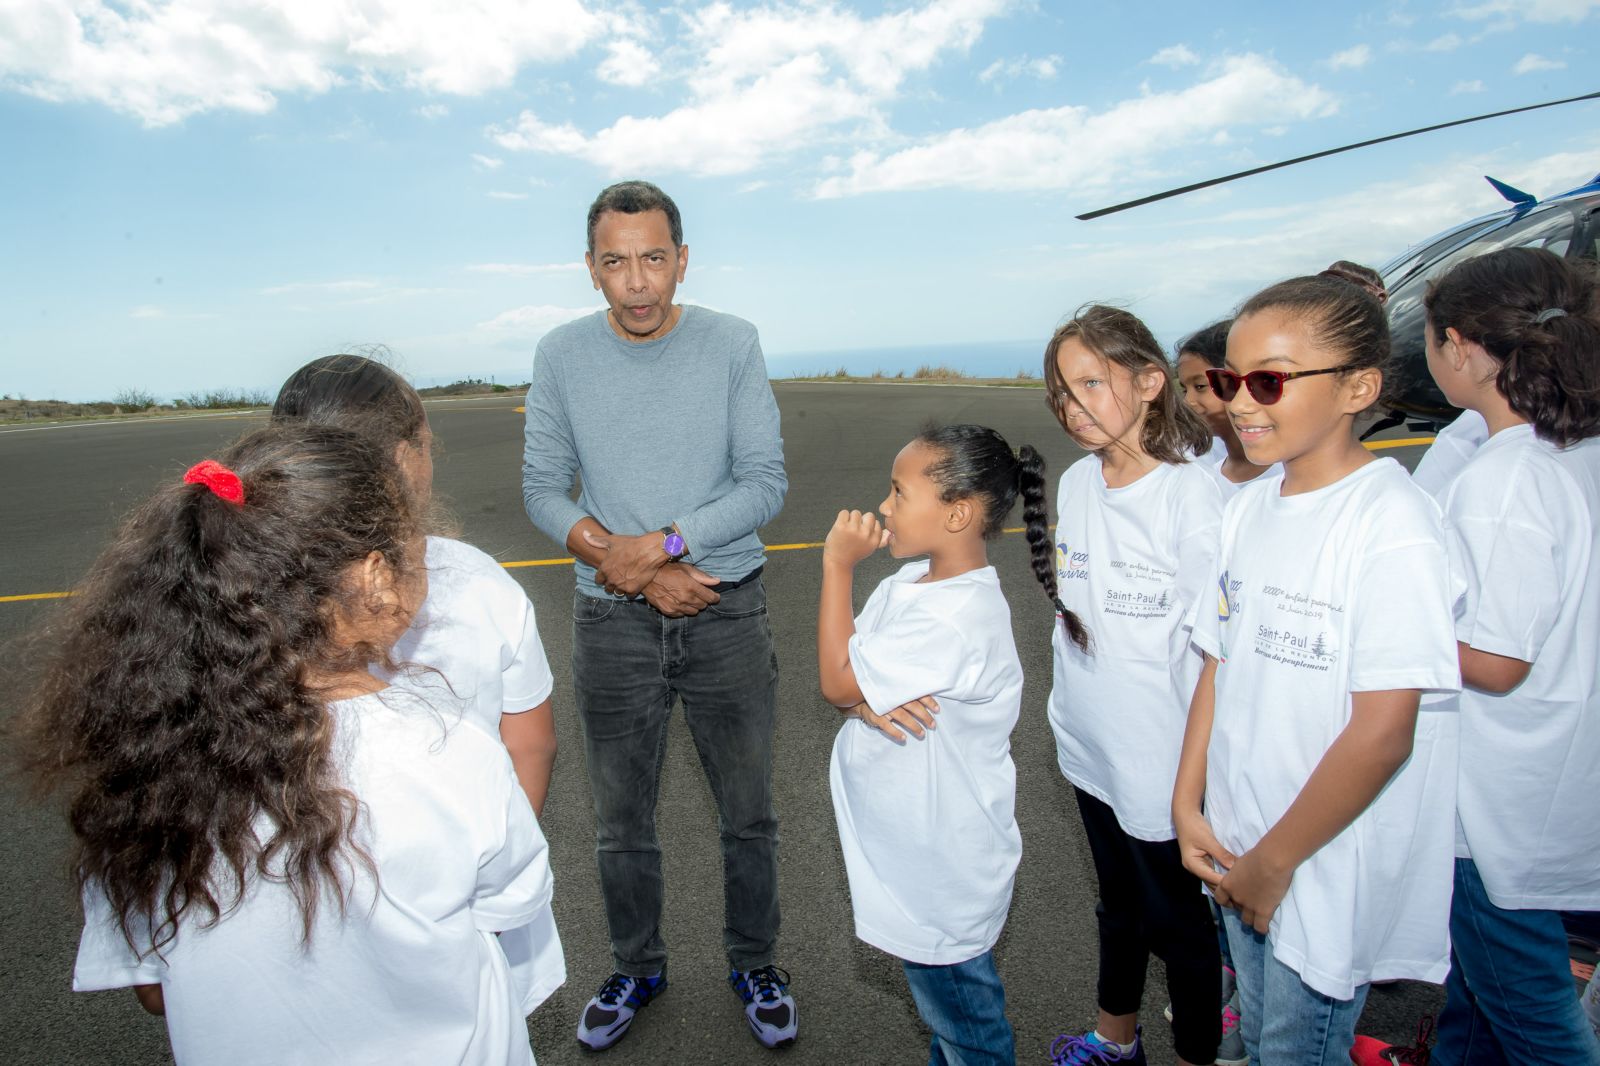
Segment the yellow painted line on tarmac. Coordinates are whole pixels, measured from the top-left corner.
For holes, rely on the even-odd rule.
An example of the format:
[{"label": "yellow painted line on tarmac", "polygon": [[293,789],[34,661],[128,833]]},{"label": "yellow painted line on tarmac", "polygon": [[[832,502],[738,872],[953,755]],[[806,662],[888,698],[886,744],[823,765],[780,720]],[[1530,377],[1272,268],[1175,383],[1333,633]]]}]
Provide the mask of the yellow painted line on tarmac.
[{"label": "yellow painted line on tarmac", "polygon": [[562,558],[504,562],[500,564],[505,569],[544,566],[567,565],[576,562],[572,557]]},{"label": "yellow painted line on tarmac", "polygon": [[[547,559],[505,562],[499,564],[505,569],[540,566],[565,565],[575,563],[571,557]],[[764,546],[766,552],[794,551],[821,548],[824,542],[805,542]],[[1004,533],[1012,534],[1025,532],[1023,527],[1004,529]]]},{"label": "yellow painted line on tarmac", "polygon": [[75,594],[70,592],[53,592],[0,596],[0,603],[13,602],[45,600],[65,598]]},{"label": "yellow painted line on tarmac", "polygon": [[1363,442],[1366,448],[1373,451],[1430,444],[1436,438],[1432,437],[1417,437]]}]

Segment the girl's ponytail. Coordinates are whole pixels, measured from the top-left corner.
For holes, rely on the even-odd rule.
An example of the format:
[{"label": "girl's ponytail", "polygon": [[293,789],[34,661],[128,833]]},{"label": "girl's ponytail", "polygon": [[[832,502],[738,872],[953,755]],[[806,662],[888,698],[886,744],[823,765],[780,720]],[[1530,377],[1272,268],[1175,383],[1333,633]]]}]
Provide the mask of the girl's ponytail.
[{"label": "girl's ponytail", "polygon": [[1513,411],[1529,421],[1539,437],[1563,447],[1600,434],[1600,294],[1591,265],[1566,260],[1541,249],[1509,248],[1463,261],[1430,285],[1424,300],[1428,322],[1436,341],[1443,344],[1447,329],[1454,329],[1466,340],[1482,346],[1500,364],[1494,383]]},{"label": "girl's ponytail", "polygon": [[1017,452],[1017,487],[1023,502],[1023,515],[1034,575],[1043,587],[1066,627],[1070,639],[1083,651],[1090,651],[1090,635],[1082,620],[1065,606],[1060,599],[1053,557],[1054,549],[1048,526],[1048,513],[1044,475],[1045,465],[1042,457],[1032,446],[1022,445]]}]

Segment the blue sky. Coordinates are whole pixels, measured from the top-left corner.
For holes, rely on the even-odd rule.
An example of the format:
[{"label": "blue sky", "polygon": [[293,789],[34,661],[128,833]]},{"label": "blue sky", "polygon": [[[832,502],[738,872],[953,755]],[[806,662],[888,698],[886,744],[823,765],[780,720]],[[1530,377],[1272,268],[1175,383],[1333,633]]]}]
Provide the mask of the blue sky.
[{"label": "blue sky", "polygon": [[[1134,308],[1167,340],[1223,314],[1261,284],[1345,257],[1379,263],[1432,231],[1500,206],[1484,172],[1547,195],[1600,172],[1600,105],[1591,102],[1467,127],[1358,152],[1084,224],[1073,214],[1158,189],[1413,126],[1594,90],[1600,0],[1476,0],[1329,5],[1020,3],[1006,0],[652,5],[576,0],[429,2],[317,0],[262,5],[245,0],[11,0],[0,16],[0,393],[89,400],[135,386],[165,397],[208,388],[272,388],[304,360],[359,344],[384,344],[420,384],[472,376],[522,381],[541,332],[600,304],[581,268],[586,205],[609,180],[643,176],[664,185],[683,209],[691,266],[681,296],[755,321],[774,371],[837,365],[822,353],[882,348],[958,362],[963,346],[1038,343],[1079,303],[1109,299]],[[842,359],[865,373],[886,360],[870,353]]]}]

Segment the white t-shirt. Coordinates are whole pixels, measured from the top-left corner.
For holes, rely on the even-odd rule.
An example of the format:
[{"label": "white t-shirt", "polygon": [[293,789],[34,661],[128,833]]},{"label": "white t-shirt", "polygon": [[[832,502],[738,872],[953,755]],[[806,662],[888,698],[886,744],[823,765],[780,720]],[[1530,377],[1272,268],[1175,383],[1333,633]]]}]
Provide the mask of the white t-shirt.
[{"label": "white t-shirt", "polygon": [[1438,433],[1419,461],[1412,475],[1417,484],[1436,498],[1442,499],[1444,491],[1451,481],[1489,437],[1487,424],[1482,415],[1475,411],[1467,410]]},{"label": "white t-shirt", "polygon": [[[74,989],[88,991],[160,983],[176,1062],[248,1064],[442,1063],[527,1065],[534,1062],[523,1017],[562,975],[546,973],[538,981],[518,980],[496,931],[514,931],[547,915],[553,887],[547,847],[501,743],[468,720],[447,725],[417,698],[392,687],[380,693],[332,703],[342,777],[362,803],[356,838],[376,863],[377,886],[361,866],[342,920],[335,899],[323,898],[308,947],[292,895],[281,881],[252,877],[242,903],[209,929],[192,913],[159,956],[137,957],[117,928],[103,893],[90,889],[85,898],[86,921],[74,976]],[[512,949],[560,965],[560,942],[536,943],[527,934],[512,937]]]},{"label": "white t-shirt", "polygon": [[391,652],[391,658],[403,668],[392,673],[375,666],[372,673],[394,685],[413,691],[441,708],[465,705],[466,712],[497,737],[502,714],[525,712],[550,698],[554,680],[537,631],[534,608],[519,584],[485,552],[460,541],[429,536],[425,556],[429,582],[427,596],[406,633]]},{"label": "white t-shirt", "polygon": [[1268,467],[1255,477],[1243,482],[1235,482],[1228,478],[1222,468],[1229,455],[1225,443],[1221,438],[1213,438],[1214,442],[1213,446],[1207,454],[1196,459],[1196,464],[1207,470],[1217,482],[1221,490],[1224,501],[1233,497],[1243,485],[1273,476],[1279,475],[1283,472],[1281,463],[1275,463]]},{"label": "white t-shirt", "polygon": [[1590,439],[1563,450],[1538,438],[1529,425],[1500,430],[1483,445],[1444,491],[1453,562],[1468,576],[1468,590],[1457,615],[1456,638],[1476,649],[1533,663],[1525,680],[1503,696],[1465,687],[1461,696],[1461,762],[1459,814],[1464,841],[1496,906],[1509,909],[1600,910],[1600,823],[1594,804],[1600,793],[1600,541],[1600,440]]},{"label": "white t-shirt", "polygon": [[1013,639],[1010,613],[993,567],[985,567],[940,582],[918,583],[930,568],[926,560],[909,564],[877,586],[856,621],[857,631],[848,644],[850,661],[866,703],[880,715],[921,696],[935,696],[940,707],[936,729],[900,745],[857,718],[844,722],[832,751],[830,779],[858,938],[900,958],[929,965],[948,965],[972,959],[993,947],[1005,924],[1022,843],[1014,815],[1015,769],[1010,754],[1010,736],[1019,716],[1023,678]]},{"label": "white t-shirt", "polygon": [[1090,455],[1068,467],[1059,481],[1056,562],[1060,600],[1084,622],[1093,640],[1089,654],[1076,647],[1059,618],[1053,629],[1054,680],[1048,707],[1061,771],[1073,784],[1111,806],[1121,827],[1131,836],[1148,841],[1172,840],[1171,799],[1189,704],[1203,660],[1191,647],[1188,629],[1193,606],[1210,584],[1224,501],[1203,460],[1181,465],[1161,465],[1124,488],[1107,488],[1098,456]]},{"label": "white t-shirt", "polygon": [[[1455,596],[1439,509],[1392,458],[1374,460],[1323,489],[1284,497],[1280,477],[1247,485],[1226,507],[1220,551],[1207,600],[1197,606],[1195,644],[1217,659],[1215,714],[1207,761],[1206,815],[1221,843],[1236,855],[1248,851],[1279,821],[1350,719],[1354,692],[1411,689],[1448,693],[1460,688],[1452,609]],[[1421,706],[1411,757],[1367,810],[1298,868],[1271,925],[1275,956],[1317,992],[1344,1000],[1369,981],[1405,978],[1441,982],[1448,969],[1448,919],[1453,873],[1452,829],[1457,765],[1455,700],[1445,699]]]}]

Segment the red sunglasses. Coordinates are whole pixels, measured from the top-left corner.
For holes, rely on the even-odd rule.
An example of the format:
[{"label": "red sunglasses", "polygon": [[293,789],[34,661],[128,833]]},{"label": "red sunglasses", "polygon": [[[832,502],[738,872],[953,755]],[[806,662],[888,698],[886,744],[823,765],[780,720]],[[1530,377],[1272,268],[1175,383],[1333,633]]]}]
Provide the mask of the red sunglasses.
[{"label": "red sunglasses", "polygon": [[1220,367],[1206,370],[1206,376],[1210,386],[1219,399],[1225,403],[1233,401],[1242,383],[1253,398],[1262,405],[1273,405],[1281,399],[1285,382],[1295,378],[1340,372],[1359,368],[1347,364],[1329,368],[1291,372],[1257,370],[1241,375]]}]

